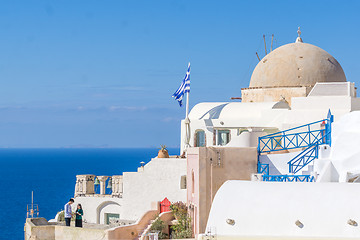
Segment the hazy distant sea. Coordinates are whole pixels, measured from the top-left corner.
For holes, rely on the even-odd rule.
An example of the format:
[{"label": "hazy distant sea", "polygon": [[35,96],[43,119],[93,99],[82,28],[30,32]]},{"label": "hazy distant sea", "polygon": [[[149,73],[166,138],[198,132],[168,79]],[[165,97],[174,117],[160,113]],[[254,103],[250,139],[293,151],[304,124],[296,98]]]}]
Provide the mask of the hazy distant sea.
[{"label": "hazy distant sea", "polygon": [[[54,218],[57,212],[61,210],[70,197],[73,197],[76,177],[79,174],[112,175],[120,174],[125,171],[136,171],[139,166],[141,161],[147,162],[157,155],[158,149],[150,149],[145,149],[0,149],[0,239],[24,239],[24,224],[26,217],[26,205],[31,203],[31,191],[34,190],[34,203],[39,204],[40,216],[49,219]],[[179,154],[179,149],[168,149],[170,154]]]}]

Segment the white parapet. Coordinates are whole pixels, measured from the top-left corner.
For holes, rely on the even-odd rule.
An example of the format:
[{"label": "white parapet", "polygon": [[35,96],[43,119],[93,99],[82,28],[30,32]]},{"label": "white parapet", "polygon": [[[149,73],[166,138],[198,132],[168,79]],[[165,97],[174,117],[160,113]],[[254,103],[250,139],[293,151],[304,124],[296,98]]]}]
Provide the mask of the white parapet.
[{"label": "white parapet", "polygon": [[303,238],[344,239],[348,238],[355,239],[360,239],[360,191],[360,184],[352,183],[300,183],[288,182],[284,183],[274,182],[256,182],[232,180],[225,183],[219,190],[214,199],[207,223],[207,229],[216,229],[217,239],[253,237],[261,239],[275,239],[281,237],[285,239]]},{"label": "white parapet", "polygon": [[76,197],[79,196],[84,196],[88,194],[94,194],[94,181],[95,175],[88,174],[86,175],[77,175],[76,178],[75,192],[74,196]]}]

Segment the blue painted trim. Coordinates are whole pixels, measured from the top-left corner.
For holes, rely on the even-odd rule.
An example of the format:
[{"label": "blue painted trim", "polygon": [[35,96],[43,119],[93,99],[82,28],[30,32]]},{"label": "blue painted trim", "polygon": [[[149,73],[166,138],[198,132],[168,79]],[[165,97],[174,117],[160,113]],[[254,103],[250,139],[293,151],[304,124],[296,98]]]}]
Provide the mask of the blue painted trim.
[{"label": "blue painted trim", "polygon": [[315,180],[314,176],[308,175],[263,175],[263,181],[274,182],[315,182]]},{"label": "blue painted trim", "polygon": [[[258,152],[258,158],[257,167],[258,173],[264,174],[263,177],[263,181],[284,182],[314,182],[315,180],[313,176],[307,175],[269,175],[269,164],[262,164],[260,161],[260,157],[261,153],[267,153],[277,151],[294,149],[299,148],[307,148],[288,162],[289,166],[289,172],[294,174],[298,172],[313,161],[318,158],[318,154],[319,145],[327,144],[331,146],[331,133],[332,123],[334,118],[329,108],[327,119],[317,121],[275,133],[264,136],[258,138],[258,144],[257,148]],[[311,125],[325,122],[325,129],[321,129],[311,130]],[[292,133],[289,132],[295,130],[306,127],[307,127],[307,131]]]},{"label": "blue painted trim", "polygon": [[269,175],[269,164],[263,164],[259,163],[258,166],[258,173],[266,175]]},{"label": "blue painted trim", "polygon": [[327,144],[325,143],[328,141],[325,141],[331,133],[330,132],[324,135],[323,135],[321,139],[317,142],[312,145],[311,145],[304,150],[288,162],[289,166],[289,173],[293,173],[295,174],[305,167],[305,166],[309,164],[316,159],[318,159],[318,154],[319,145]]},{"label": "blue painted trim", "polygon": [[[286,130],[264,136],[258,138],[258,154],[265,153],[294,149],[308,147],[315,144],[321,140],[321,144],[329,144],[331,147],[331,124],[333,120],[332,114],[329,118],[307,124]],[[321,129],[311,130],[311,126],[317,124],[322,123],[325,122],[325,129]],[[298,132],[292,133],[291,131],[307,127],[307,131]]]}]

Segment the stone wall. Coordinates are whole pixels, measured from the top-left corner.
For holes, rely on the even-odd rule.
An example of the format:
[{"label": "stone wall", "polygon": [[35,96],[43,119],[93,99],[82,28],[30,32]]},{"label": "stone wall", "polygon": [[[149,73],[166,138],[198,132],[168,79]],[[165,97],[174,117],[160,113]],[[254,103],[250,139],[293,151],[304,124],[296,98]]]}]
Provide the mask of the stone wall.
[{"label": "stone wall", "polygon": [[82,228],[70,227],[49,223],[43,218],[35,218],[31,219],[29,217],[26,221],[24,229],[25,229],[25,240],[87,240],[91,239],[106,240],[106,230],[102,229],[96,229]]},{"label": "stone wall", "polygon": [[[57,223],[50,223],[44,218],[30,218],[26,219],[25,228],[25,240],[90,240],[94,239],[99,240],[131,239],[137,239],[150,223],[158,216],[159,212],[159,207],[158,209],[147,211],[136,223],[125,226],[121,226],[109,229],[105,229],[98,225],[91,225],[91,227],[85,225],[84,228],[79,228],[72,226],[68,227]],[[158,206],[158,202],[154,205]],[[165,217],[165,220],[169,219]]]},{"label": "stone wall", "polygon": [[306,97],[309,93],[311,91],[312,87],[275,87],[273,88],[245,88],[241,89],[242,101],[243,102],[276,102],[281,100],[284,99],[291,105],[291,98],[294,97]]}]

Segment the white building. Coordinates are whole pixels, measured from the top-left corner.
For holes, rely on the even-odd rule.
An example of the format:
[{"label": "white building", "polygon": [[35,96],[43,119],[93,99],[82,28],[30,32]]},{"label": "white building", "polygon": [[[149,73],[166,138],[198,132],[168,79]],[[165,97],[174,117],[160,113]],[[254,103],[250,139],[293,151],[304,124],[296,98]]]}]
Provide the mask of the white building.
[{"label": "white building", "polygon": [[[340,64],[330,54],[318,47],[303,42],[299,35],[296,42],[279,47],[260,60],[253,73],[248,88],[242,88],[242,102],[200,103],[191,110],[188,120],[182,120],[181,143],[181,150],[185,151],[190,146],[188,161],[188,190],[188,201],[190,213],[194,220],[193,228],[196,235],[202,232],[203,239],[209,239],[209,235],[216,235],[217,239],[247,239],[251,237],[262,239],[293,238],[360,238],[360,230],[357,226],[360,222],[360,209],[357,205],[360,200],[360,185],[355,184],[360,178],[360,111],[360,99],[356,98],[356,89],[353,83],[347,81]],[[253,171],[252,181],[236,181],[231,179],[249,180],[250,176],[245,176],[253,167],[245,156],[231,156],[235,148],[242,149],[250,155],[251,148],[257,149],[258,153],[253,162],[257,162],[257,170]],[[226,175],[226,164],[231,164],[240,171],[246,169],[240,177],[227,179],[216,174],[221,172]],[[213,157],[207,160],[208,151],[193,150],[198,147],[214,149],[220,164],[214,165]],[[220,187],[224,180],[230,180]],[[202,167],[209,165],[207,171]],[[211,206],[211,210],[202,206]],[[207,221],[206,228],[203,223]]]},{"label": "white building", "polygon": [[360,207],[359,203],[360,189],[360,184],[338,183],[294,183],[237,181],[233,180],[225,183],[219,190],[214,200],[207,224],[207,231],[201,239],[209,239],[210,234],[218,239],[360,239]]},{"label": "white building", "polygon": [[[83,220],[89,223],[123,225],[135,222],[147,212],[156,208],[159,202],[166,198],[171,202],[186,201],[186,185],[184,184],[186,172],[186,159],[182,158],[154,158],[144,166],[139,167],[137,172],[124,172],[123,175],[119,175],[110,177],[106,176],[96,176],[100,181],[100,194],[95,194],[94,187],[95,175],[78,175],[75,190],[75,206],[80,202],[84,210]],[[111,194],[105,194],[106,183],[109,184],[109,178],[111,178]]]},{"label": "white building", "polygon": [[[356,97],[356,91],[353,83],[349,82],[327,82],[325,83],[316,83],[308,95],[304,97],[295,97],[291,98],[291,105],[285,100],[262,102],[224,102],[218,103],[210,102],[200,103],[194,106],[189,115],[190,123],[190,132],[189,145],[195,147],[223,146],[232,147],[257,147],[259,136],[280,131],[326,118],[329,108],[334,116],[335,121],[341,118],[343,115],[352,111],[360,110],[360,99]],[[181,135],[182,151],[184,151],[186,143],[186,127],[185,120],[183,120]]]}]

